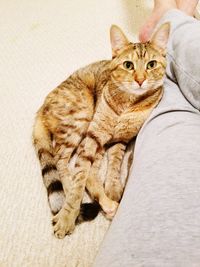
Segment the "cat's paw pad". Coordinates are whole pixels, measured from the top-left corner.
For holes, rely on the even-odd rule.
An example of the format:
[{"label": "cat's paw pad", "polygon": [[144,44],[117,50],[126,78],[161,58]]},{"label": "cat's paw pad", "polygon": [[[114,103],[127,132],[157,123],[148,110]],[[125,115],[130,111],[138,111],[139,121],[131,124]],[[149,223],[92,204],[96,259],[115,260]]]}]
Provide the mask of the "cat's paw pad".
[{"label": "cat's paw pad", "polygon": [[62,211],[61,213],[62,209],[58,214],[53,217],[52,222],[55,236],[60,239],[64,238],[66,236],[64,235],[70,234],[74,231],[75,225],[75,220],[69,213],[69,216],[64,215]]}]

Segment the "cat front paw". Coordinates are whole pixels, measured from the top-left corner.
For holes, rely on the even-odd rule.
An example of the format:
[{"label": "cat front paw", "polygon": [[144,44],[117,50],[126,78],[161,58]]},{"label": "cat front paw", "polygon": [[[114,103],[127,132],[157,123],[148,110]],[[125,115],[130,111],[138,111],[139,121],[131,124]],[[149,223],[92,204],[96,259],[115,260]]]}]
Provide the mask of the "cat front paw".
[{"label": "cat front paw", "polygon": [[117,210],[119,204],[115,201],[112,200],[105,195],[100,201],[99,199],[99,203],[101,207],[105,214],[106,218],[111,220],[114,216]]},{"label": "cat front paw", "polygon": [[60,239],[64,238],[65,236],[70,234],[74,231],[75,227],[75,223],[76,217],[74,213],[73,212],[69,212],[64,209],[61,209],[59,213],[53,217],[52,222],[55,236]]}]

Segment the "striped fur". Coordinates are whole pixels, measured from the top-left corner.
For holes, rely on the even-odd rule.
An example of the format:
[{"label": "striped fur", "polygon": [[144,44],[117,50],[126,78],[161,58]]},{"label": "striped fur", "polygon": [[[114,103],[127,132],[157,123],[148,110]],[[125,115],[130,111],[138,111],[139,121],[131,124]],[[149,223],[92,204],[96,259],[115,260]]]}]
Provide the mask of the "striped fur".
[{"label": "striped fur", "polygon": [[[74,231],[75,223],[93,219],[101,207],[108,218],[112,218],[116,211],[123,192],[123,186],[120,180],[121,166],[127,145],[131,139],[135,137],[152,110],[159,102],[163,93],[163,81],[166,65],[165,52],[169,31],[169,24],[164,24],[154,35],[150,42],[143,44],[139,43],[135,44],[129,42],[117,26],[111,27],[111,40],[113,55],[113,59],[97,62],[78,70],[59,86],[49,93],[37,114],[34,126],[33,135],[34,145],[40,162],[44,184],[47,189],[50,207],[54,215],[53,220],[55,234],[59,239]],[[105,152],[108,154],[108,165],[106,178],[104,187],[97,175]],[[85,188],[95,202],[91,204],[81,204]],[[78,154],[73,170],[68,167],[69,161],[74,153]]]}]

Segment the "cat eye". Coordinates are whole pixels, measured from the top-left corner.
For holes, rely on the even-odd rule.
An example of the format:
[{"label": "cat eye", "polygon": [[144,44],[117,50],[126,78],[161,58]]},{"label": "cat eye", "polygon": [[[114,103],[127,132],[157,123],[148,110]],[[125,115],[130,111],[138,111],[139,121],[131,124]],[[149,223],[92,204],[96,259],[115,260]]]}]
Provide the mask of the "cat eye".
[{"label": "cat eye", "polygon": [[155,60],[151,60],[153,61],[148,62],[147,67],[147,69],[152,69],[156,67],[157,65],[157,61]]},{"label": "cat eye", "polygon": [[134,65],[133,62],[129,61],[125,61],[123,64],[124,68],[129,70],[133,70],[134,69]]}]

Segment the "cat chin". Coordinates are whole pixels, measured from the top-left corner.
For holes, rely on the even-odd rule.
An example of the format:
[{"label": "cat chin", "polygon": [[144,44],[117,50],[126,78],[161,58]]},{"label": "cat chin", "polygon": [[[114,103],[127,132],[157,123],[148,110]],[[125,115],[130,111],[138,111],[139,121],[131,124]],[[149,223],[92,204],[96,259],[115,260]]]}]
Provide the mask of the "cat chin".
[{"label": "cat chin", "polygon": [[137,87],[135,88],[130,88],[125,87],[121,88],[121,90],[129,94],[137,95],[141,95],[147,92],[149,90],[146,88]]},{"label": "cat chin", "polygon": [[132,92],[132,93],[136,95],[140,95],[145,94],[148,90],[149,89],[138,88],[137,89],[133,89]]},{"label": "cat chin", "polygon": [[155,91],[162,85],[156,85],[158,86],[146,87],[148,86],[133,88],[128,90],[129,92],[130,93],[136,95],[142,95],[148,92],[149,91],[154,91],[155,89]]},{"label": "cat chin", "polygon": [[158,89],[159,87],[163,85],[163,81],[161,80],[159,81],[158,82],[153,84],[149,84],[144,82],[141,87],[137,84],[130,84],[132,85],[128,84],[118,85],[118,87],[120,90],[125,92],[129,94],[138,95],[142,95],[149,91],[153,91]]}]

